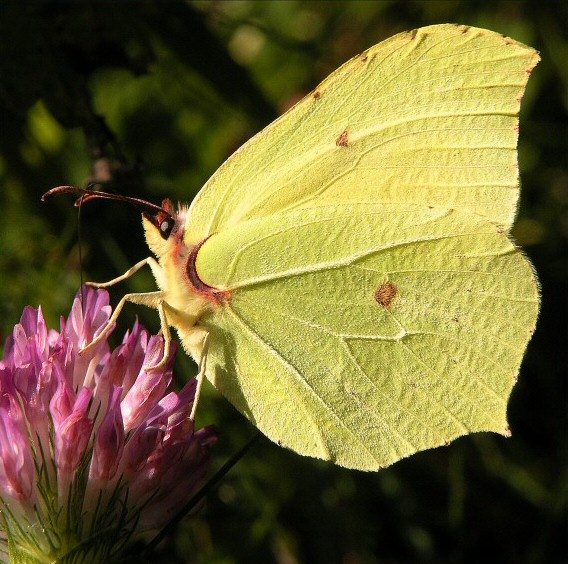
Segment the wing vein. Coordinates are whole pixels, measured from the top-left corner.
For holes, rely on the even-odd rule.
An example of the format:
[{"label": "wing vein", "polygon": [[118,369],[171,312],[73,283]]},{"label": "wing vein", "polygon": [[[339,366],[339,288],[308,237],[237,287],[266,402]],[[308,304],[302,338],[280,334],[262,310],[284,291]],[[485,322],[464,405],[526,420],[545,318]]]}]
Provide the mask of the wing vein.
[{"label": "wing vein", "polygon": [[[335,410],[320,396],[306,380],[298,369],[287,359],[283,357],[281,353],[268,343],[241,317],[231,308],[226,309],[242,324],[258,343],[262,346],[281,363],[291,371],[295,375],[297,380],[327,411],[339,424],[343,428],[352,436],[357,443],[361,445],[366,452],[379,464],[379,461],[375,455],[367,446],[342,420],[337,414]],[[326,451],[330,459],[329,451],[326,444]]]},{"label": "wing vein", "polygon": [[[227,289],[235,290],[271,281],[288,278],[296,276],[355,265],[355,263],[359,261],[379,253],[419,243],[464,237],[478,236],[483,233],[470,233],[448,234],[440,236],[424,237],[406,241],[402,241],[398,243],[364,251],[336,261],[313,264],[259,276],[241,281],[236,284],[232,285]],[[488,256],[503,256],[516,252],[515,248],[501,252],[488,254]]]}]

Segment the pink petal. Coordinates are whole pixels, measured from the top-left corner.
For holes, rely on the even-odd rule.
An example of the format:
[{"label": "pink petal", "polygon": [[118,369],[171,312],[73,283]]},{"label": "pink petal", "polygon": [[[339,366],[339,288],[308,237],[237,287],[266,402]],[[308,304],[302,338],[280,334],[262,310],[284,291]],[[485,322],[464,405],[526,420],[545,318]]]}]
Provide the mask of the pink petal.
[{"label": "pink petal", "polygon": [[121,459],[124,446],[125,435],[120,404],[120,399],[122,392],[121,387],[114,387],[111,393],[111,397],[106,414],[97,431],[94,447],[90,471],[90,478],[97,480],[109,480],[113,478],[117,471]]}]

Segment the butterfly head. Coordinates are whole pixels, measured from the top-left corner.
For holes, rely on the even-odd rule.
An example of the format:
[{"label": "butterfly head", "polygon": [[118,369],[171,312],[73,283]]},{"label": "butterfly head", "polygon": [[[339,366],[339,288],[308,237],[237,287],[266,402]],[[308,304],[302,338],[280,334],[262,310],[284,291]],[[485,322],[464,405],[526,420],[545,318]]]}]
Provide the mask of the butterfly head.
[{"label": "butterfly head", "polygon": [[144,219],[144,226],[148,243],[155,255],[160,258],[169,252],[175,246],[183,242],[183,227],[185,222],[186,208],[181,207],[176,210],[169,199],[164,200],[161,207],[144,200],[127,196],[95,190],[90,187],[86,189],[66,185],[57,187],[50,190],[42,196],[42,201],[46,201],[54,196],[66,193],[72,193],[80,196],[74,205],[78,207],[94,199],[105,199],[126,202],[140,210]]},{"label": "butterfly head", "polygon": [[154,208],[142,210],[143,224],[147,243],[151,250],[159,260],[169,256],[178,256],[181,254],[185,254],[183,237],[187,208],[183,206],[178,206],[177,210],[171,201],[167,199],[162,202],[162,207],[155,206]]}]

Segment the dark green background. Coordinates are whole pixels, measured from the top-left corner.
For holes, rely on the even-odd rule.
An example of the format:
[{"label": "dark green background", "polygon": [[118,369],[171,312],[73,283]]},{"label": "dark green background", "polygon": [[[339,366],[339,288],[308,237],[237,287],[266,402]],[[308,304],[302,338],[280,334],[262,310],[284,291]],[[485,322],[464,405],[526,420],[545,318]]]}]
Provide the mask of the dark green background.
[{"label": "dark green background", "polygon": [[[568,15],[565,2],[483,1],[277,2],[11,3],[0,3],[0,326],[3,341],[26,304],[42,304],[52,326],[68,308],[81,280],[76,215],[70,197],[41,204],[40,195],[53,186],[69,183],[83,186],[97,176],[92,166],[111,166],[114,190],[158,202],[164,197],[189,202],[203,183],[234,149],[311,89],[330,72],[356,53],[400,31],[435,23],[456,22],[493,29],[537,48],[543,59],[532,76],[523,102],[520,133],[520,165],[523,183],[522,198],[514,236],[533,262],[542,284],[542,312],[508,409],[513,438],[485,434],[460,439],[448,447],[420,453],[376,474],[361,473],[302,458],[262,440],[208,498],[199,515],[183,524],[147,561],[222,563],[331,563],[480,562],[523,563],[568,562],[565,541],[568,480],[566,436],[568,175],[567,168]],[[109,280],[148,254],[137,213],[124,205],[94,202],[82,210],[81,235],[85,279]],[[222,437],[214,452],[217,466],[254,434],[250,425],[208,386],[197,423],[216,422]],[[125,291],[151,290],[154,286],[149,273],[143,272],[111,292],[114,304]],[[129,305],[122,316],[121,333],[138,313],[146,325],[158,330],[156,313]],[[180,354],[177,373],[180,382],[194,372],[192,363]]]}]

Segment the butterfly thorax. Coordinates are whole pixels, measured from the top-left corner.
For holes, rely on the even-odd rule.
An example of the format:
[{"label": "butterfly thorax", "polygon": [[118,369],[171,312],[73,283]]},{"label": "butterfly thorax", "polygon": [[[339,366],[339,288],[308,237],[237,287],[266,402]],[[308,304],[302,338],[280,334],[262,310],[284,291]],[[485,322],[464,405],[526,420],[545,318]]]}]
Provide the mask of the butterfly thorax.
[{"label": "butterfly thorax", "polygon": [[143,221],[147,243],[158,260],[159,268],[154,273],[158,285],[163,294],[169,310],[173,311],[175,317],[179,317],[172,325],[193,326],[203,314],[211,308],[211,301],[204,292],[194,286],[190,281],[187,275],[188,267],[194,268],[196,253],[191,254],[195,246],[186,244],[183,237],[183,224],[185,220],[184,207],[175,215],[176,225],[169,238],[163,239],[154,225],[145,219]]},{"label": "butterfly thorax", "polygon": [[158,260],[159,268],[152,269],[167,308],[168,324],[176,328],[186,349],[195,358],[199,358],[199,338],[195,344],[195,334],[200,332],[199,321],[201,317],[222,303],[227,297],[225,293],[203,283],[199,277],[196,267],[197,254],[206,240],[193,244],[184,241],[184,229],[187,209],[181,206],[172,216],[176,222],[170,236],[164,239],[155,225],[145,219],[143,221],[147,243]]}]

